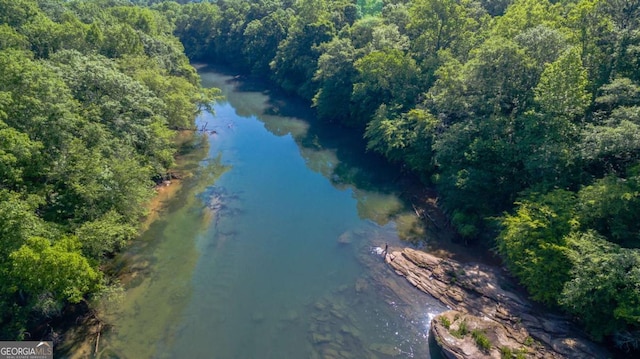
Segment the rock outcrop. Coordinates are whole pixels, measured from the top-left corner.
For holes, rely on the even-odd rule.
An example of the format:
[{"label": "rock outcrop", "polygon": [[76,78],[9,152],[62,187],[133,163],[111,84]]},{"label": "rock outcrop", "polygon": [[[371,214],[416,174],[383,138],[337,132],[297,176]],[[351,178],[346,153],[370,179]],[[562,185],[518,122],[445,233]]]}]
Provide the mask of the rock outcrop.
[{"label": "rock outcrop", "polygon": [[414,286],[437,299],[453,310],[441,314],[432,320],[431,331],[447,358],[497,358],[513,356],[536,358],[605,358],[611,356],[604,349],[588,340],[575,330],[570,322],[564,317],[538,311],[525,299],[516,294],[500,287],[505,281],[496,269],[478,264],[461,264],[449,259],[439,258],[424,252],[405,247],[402,251],[394,251],[386,256],[386,261],[398,274],[403,276]]}]

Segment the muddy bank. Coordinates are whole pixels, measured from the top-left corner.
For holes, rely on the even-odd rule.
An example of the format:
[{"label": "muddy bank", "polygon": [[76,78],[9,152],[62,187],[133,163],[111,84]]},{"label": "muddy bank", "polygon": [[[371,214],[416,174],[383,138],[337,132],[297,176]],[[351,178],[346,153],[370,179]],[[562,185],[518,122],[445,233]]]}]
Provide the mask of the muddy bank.
[{"label": "muddy bank", "polygon": [[432,333],[448,358],[459,358],[500,357],[508,353],[521,353],[524,357],[539,358],[602,358],[611,356],[605,349],[591,342],[578,332],[566,318],[549,314],[536,309],[523,297],[502,287],[505,280],[499,271],[491,267],[480,264],[462,264],[450,259],[440,258],[427,253],[409,248],[401,250],[395,250],[386,256],[386,262],[399,275],[403,276],[415,287],[439,300],[452,310],[435,317],[431,322]]}]

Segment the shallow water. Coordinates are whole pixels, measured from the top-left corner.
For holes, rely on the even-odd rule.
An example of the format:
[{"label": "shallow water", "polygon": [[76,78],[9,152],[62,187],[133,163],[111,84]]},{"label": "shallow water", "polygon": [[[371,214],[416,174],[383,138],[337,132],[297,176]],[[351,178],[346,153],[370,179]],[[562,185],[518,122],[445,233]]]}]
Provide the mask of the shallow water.
[{"label": "shallow water", "polygon": [[[215,106],[216,116],[207,113],[198,118],[198,124],[208,130],[208,153],[197,175],[185,181],[182,188],[142,238],[127,254],[136,277],[129,284],[123,300],[108,311],[114,329],[103,336],[99,357],[156,358],[430,358],[427,337],[430,317],[444,309],[431,298],[418,292],[385,266],[374,247],[401,245],[399,238],[409,233],[420,233],[419,221],[411,220],[413,213],[400,198],[393,183],[400,170],[385,163],[375,155],[364,153],[362,140],[334,126],[317,123],[303,104],[267,92],[265,88],[218,72],[202,71],[203,84],[223,89],[228,101]],[[398,234],[395,219],[402,219],[403,232]]]}]

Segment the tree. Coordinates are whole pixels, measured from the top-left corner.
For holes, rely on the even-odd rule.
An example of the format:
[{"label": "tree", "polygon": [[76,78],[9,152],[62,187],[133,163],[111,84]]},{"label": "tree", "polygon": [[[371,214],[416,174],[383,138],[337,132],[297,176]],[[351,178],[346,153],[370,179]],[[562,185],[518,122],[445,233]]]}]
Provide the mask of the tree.
[{"label": "tree", "polygon": [[499,220],[503,228],[496,240],[498,251],[504,259],[509,270],[518,277],[534,299],[550,304],[556,304],[560,298],[560,294],[566,282],[571,278],[569,274],[571,267],[566,237],[576,225],[572,211],[575,198],[571,192],[561,190],[557,190],[545,195],[518,202],[514,215],[507,214]]},{"label": "tree", "polygon": [[554,62],[545,66],[545,68],[535,89],[535,100],[545,114],[556,117],[559,116],[565,116],[570,119],[574,119],[582,117],[591,101],[591,96],[587,91],[588,85],[587,72],[582,65],[579,50],[574,48],[562,55]]},{"label": "tree", "polygon": [[373,16],[378,15],[381,11],[383,7],[383,0],[357,0],[356,2],[359,12],[364,16]]},{"label": "tree", "polygon": [[417,0],[411,2],[409,9],[410,22],[406,27],[412,41],[412,51],[421,59],[427,59],[435,57],[438,52],[443,49],[449,49],[453,54],[461,56],[469,51],[474,42],[475,34],[480,28],[479,19],[473,18],[470,8],[472,3],[465,1],[442,0]]},{"label": "tree", "polygon": [[372,32],[372,37],[370,46],[372,50],[382,51],[396,49],[394,50],[405,51],[409,49],[409,38],[406,36],[400,33],[398,26],[394,24],[382,24],[374,28]]},{"label": "tree", "polygon": [[376,151],[392,161],[400,161],[406,163],[410,169],[426,178],[433,173],[432,142],[439,122],[431,113],[422,109],[413,109],[399,115],[394,116],[394,111],[389,110],[383,104],[378,110],[372,121],[368,124],[364,135],[367,140],[367,149]]},{"label": "tree", "polygon": [[243,54],[247,60],[249,65],[254,73],[262,75],[267,75],[269,71],[269,64],[275,57],[277,52],[278,44],[286,38],[292,15],[291,11],[279,9],[260,19],[255,19],[248,23],[244,31],[243,36],[244,45],[242,48]]},{"label": "tree", "polygon": [[100,122],[122,142],[136,149],[137,153],[146,156],[145,160],[159,173],[172,163],[170,138],[172,134],[166,130],[166,119],[160,115],[165,109],[166,104],[159,99],[145,86],[119,71],[113,62],[96,55],[84,56],[77,52],[66,51],[58,53],[55,58],[56,68],[72,91],[74,98],[84,104],[86,116],[92,120]]},{"label": "tree", "polygon": [[311,100],[318,90],[312,80],[317,68],[317,62],[320,55],[320,45],[331,40],[335,31],[333,24],[329,21],[327,12],[318,4],[319,9],[314,10],[308,9],[303,12],[308,18],[300,16],[294,20],[285,39],[279,44],[276,55],[270,64],[275,81],[285,90],[291,93],[296,93],[303,98]]},{"label": "tree", "polygon": [[112,58],[121,57],[125,55],[140,55],[144,53],[143,45],[139,34],[128,24],[123,23],[125,24],[116,24],[105,28],[104,32],[105,34],[104,41],[100,50],[100,53],[107,57]]},{"label": "tree", "polygon": [[0,0],[0,24],[5,24],[15,29],[20,27],[29,21],[40,12],[35,1],[29,0]]},{"label": "tree", "polygon": [[28,39],[23,35],[19,33],[13,28],[5,24],[0,24],[0,50],[12,48],[22,50],[27,50],[29,46]]},{"label": "tree", "polygon": [[567,13],[563,22],[570,30],[570,41],[580,48],[583,66],[587,69],[592,86],[588,91],[593,92],[603,84],[610,80],[613,66],[613,60],[610,54],[613,53],[615,45],[615,37],[612,31],[613,27],[611,19],[602,8],[605,1],[599,0],[582,0],[572,4],[568,4],[566,9]]},{"label": "tree", "polygon": [[133,238],[137,234],[137,230],[135,226],[131,224],[132,220],[126,218],[115,210],[111,210],[94,221],[83,223],[75,232],[81,246],[83,255],[88,258],[101,258],[106,255],[116,252],[122,248],[127,241]]},{"label": "tree", "polygon": [[564,308],[577,317],[585,326],[590,334],[597,340],[602,340],[603,336],[626,330],[637,330],[640,319],[640,254],[637,250],[623,249],[609,242],[594,232],[588,232],[572,234],[567,240],[571,249],[568,256],[573,268],[570,272],[571,278],[563,288],[560,302]]},{"label": "tree", "polygon": [[583,231],[593,230],[608,240],[624,247],[640,248],[640,225],[637,220],[636,214],[640,212],[640,184],[637,176],[631,176],[625,179],[610,175],[604,178],[599,179],[592,184],[581,188],[578,194],[578,201],[577,212]]},{"label": "tree", "polygon": [[358,73],[353,89],[352,100],[356,106],[352,114],[354,120],[364,124],[370,120],[380,105],[385,104],[389,107],[397,106],[401,109],[405,109],[414,104],[420,91],[419,83],[420,71],[415,61],[409,56],[398,50],[391,49],[384,51],[374,51],[356,61],[354,65]]},{"label": "tree", "polygon": [[626,107],[640,105],[640,87],[629,78],[617,78],[599,88],[600,95],[594,100],[600,109],[604,111],[609,112],[618,107]]},{"label": "tree", "polygon": [[18,250],[31,236],[43,236],[53,232],[46,227],[42,220],[35,215],[35,209],[44,202],[37,196],[24,196],[14,192],[0,189],[0,279],[0,324],[0,334],[4,338],[19,337],[19,333],[25,330],[25,322],[31,308],[25,308],[16,302],[15,291],[18,282],[12,277],[12,262],[9,255]]},{"label": "tree", "polygon": [[30,175],[33,170],[33,164],[36,163],[40,152],[43,148],[42,143],[32,141],[27,135],[16,130],[8,126],[0,119],[0,188],[17,190],[21,189],[24,184],[24,177]]},{"label": "tree", "polygon": [[186,54],[192,59],[197,60],[205,60],[213,57],[215,50],[213,47],[213,39],[220,35],[219,30],[219,24],[222,20],[222,16],[219,8],[216,4],[208,2],[199,2],[197,3],[190,3],[182,7],[181,14],[176,20],[176,33],[184,46]]},{"label": "tree", "polygon": [[553,29],[559,27],[561,23],[561,7],[557,5],[553,5],[549,0],[515,0],[508,6],[504,15],[496,18],[496,22],[493,27],[493,33],[504,38],[512,39],[525,30],[541,25]]},{"label": "tree", "polygon": [[73,303],[79,302],[85,294],[98,290],[100,276],[97,272],[82,255],[79,250],[80,246],[76,238],[70,237],[64,237],[57,240],[52,243],[47,239],[39,237],[31,237],[16,251],[10,254],[11,266],[11,275],[17,290],[22,291],[30,296],[36,306],[38,298],[44,295],[51,295],[55,301],[67,300]]},{"label": "tree", "polygon": [[[591,172],[597,175],[603,175],[607,173],[613,173],[624,174],[628,167],[638,163],[640,159],[640,126],[637,121],[640,120],[640,107],[635,107],[633,112],[626,114],[625,118],[618,119],[613,118],[601,125],[588,124],[582,129],[580,142],[578,148],[580,157],[584,161]],[[613,114],[618,114],[622,110],[616,110]]]},{"label": "tree", "polygon": [[514,39],[519,46],[524,49],[527,55],[536,62],[537,72],[542,73],[546,65],[552,63],[557,60],[559,56],[567,50],[568,45],[568,41],[565,35],[559,30],[543,25],[539,25],[527,29],[518,34]]},{"label": "tree", "polygon": [[357,71],[354,66],[354,62],[356,55],[356,50],[349,39],[334,38],[333,40],[321,46],[323,52],[318,59],[318,68],[313,78],[318,84],[319,89],[313,98],[313,104],[317,111],[318,117],[325,120],[333,121],[337,121],[341,123],[349,123],[349,109],[351,105],[350,99],[353,87],[353,81],[356,79]]},{"label": "tree", "polygon": [[65,304],[82,300],[102,287],[102,275],[97,268],[107,254],[119,250],[126,241],[136,235],[138,222],[145,210],[145,203],[153,193],[153,177],[164,173],[173,162],[173,133],[166,126],[192,127],[194,116],[201,106],[207,107],[216,94],[215,90],[201,91],[197,74],[189,64],[181,44],[171,35],[172,25],[156,11],[129,6],[122,1],[107,0],[66,2],[54,0],[0,1],[0,142],[0,288],[0,337],[22,339],[28,320],[58,315]]},{"label": "tree", "polygon": [[349,38],[351,42],[356,49],[367,49],[370,45],[373,40],[373,32],[376,28],[384,23],[382,18],[378,17],[366,17],[359,19],[351,26],[347,29],[348,31]]},{"label": "tree", "polygon": [[492,37],[486,41],[473,53],[473,57],[467,63],[467,88],[466,95],[475,114],[480,115],[500,114],[509,116],[524,113],[529,107],[533,99],[533,87],[538,81],[534,63],[518,45],[513,41],[497,37]]}]

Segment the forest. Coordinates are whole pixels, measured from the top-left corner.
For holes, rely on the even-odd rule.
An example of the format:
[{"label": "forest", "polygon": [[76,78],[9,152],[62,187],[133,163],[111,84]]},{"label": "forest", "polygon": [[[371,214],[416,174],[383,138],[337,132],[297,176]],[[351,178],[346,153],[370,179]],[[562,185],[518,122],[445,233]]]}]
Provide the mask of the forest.
[{"label": "forest", "polygon": [[154,181],[164,176],[175,160],[174,128],[192,127],[196,113],[211,102],[215,91],[201,91],[198,75],[185,55],[183,46],[173,34],[174,26],[162,13],[146,8],[120,5],[116,2],[72,1],[0,0],[0,338],[4,340],[29,339],[27,328],[38,321],[59,316],[65,305],[107,293],[117,287],[101,270],[101,265],[128,241],[137,235],[146,202],[154,193]]},{"label": "forest", "polygon": [[597,341],[607,340],[624,349],[638,349],[640,342],[640,105],[640,3],[633,0],[273,0],[252,1],[222,0],[181,5],[166,2],[151,5],[171,18],[188,56],[195,61],[228,63],[244,73],[267,78],[281,89],[310,101],[320,120],[335,123],[336,132],[347,126],[361,132],[368,144],[367,148],[401,164],[439,192],[439,202],[464,240],[496,251],[505,265],[535,300],[569,314]]},{"label": "forest", "polygon": [[273,84],[313,105],[319,120],[334,123],[336,132],[348,127],[363,134],[368,150],[380,153],[438,190],[439,203],[464,241],[494,250],[535,301],[570,314],[594,340],[610,342],[627,351],[640,349],[640,117],[640,3],[634,0],[313,0],[124,1],[0,0],[0,237],[0,317],[4,337],[19,337],[29,317],[54,315],[63,305],[109,289],[109,282],[99,270],[101,262],[135,235],[143,204],[152,193],[153,178],[162,175],[172,163],[172,129],[191,126],[196,111],[216,94],[200,90],[197,76],[184,53],[193,61],[229,64],[241,72],[270,80]]}]

